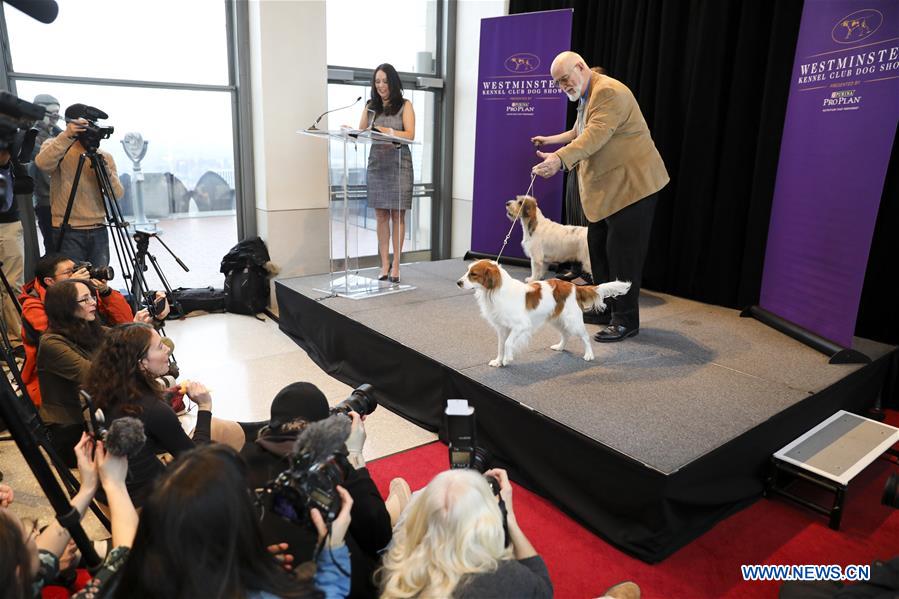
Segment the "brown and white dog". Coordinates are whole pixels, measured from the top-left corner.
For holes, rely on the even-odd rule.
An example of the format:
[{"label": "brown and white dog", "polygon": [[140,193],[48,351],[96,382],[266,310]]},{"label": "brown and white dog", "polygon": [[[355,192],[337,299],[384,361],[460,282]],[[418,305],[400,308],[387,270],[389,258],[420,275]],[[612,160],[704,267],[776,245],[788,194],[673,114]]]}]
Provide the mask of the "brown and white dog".
[{"label": "brown and white dog", "polygon": [[582,339],[585,349],[584,360],[591,361],[594,357],[589,336],[584,325],[582,312],[591,309],[601,311],[605,309],[604,299],[628,293],[630,282],[613,281],[596,286],[579,286],[557,279],[524,283],[515,279],[493,260],[478,260],[470,265],[466,274],[457,281],[458,286],[465,289],[473,289],[483,316],[497,332],[498,346],[496,358],[488,362],[491,367],[505,366],[512,362],[516,350],[526,344],[531,335],[543,325],[548,322],[561,333],[561,340],[550,348],[557,351],[562,351],[568,338],[573,335]]},{"label": "brown and white dog", "polygon": [[563,225],[550,220],[543,215],[537,204],[537,200],[531,196],[520,195],[506,203],[507,216],[511,221],[520,220],[522,228],[522,246],[526,255],[531,259],[531,276],[526,278],[525,282],[541,280],[545,274],[547,264],[576,261],[581,263],[583,272],[592,273],[587,241],[587,228],[581,226]]}]

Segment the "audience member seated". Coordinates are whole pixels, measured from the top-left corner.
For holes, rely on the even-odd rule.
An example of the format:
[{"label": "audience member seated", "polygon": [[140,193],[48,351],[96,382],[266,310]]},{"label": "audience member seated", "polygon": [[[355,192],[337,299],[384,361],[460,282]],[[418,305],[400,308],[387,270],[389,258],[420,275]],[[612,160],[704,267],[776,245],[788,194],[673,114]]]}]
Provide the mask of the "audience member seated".
[{"label": "audience member seated", "polygon": [[[295,597],[318,597],[321,590],[327,598],[345,597],[349,590],[350,560],[344,537],[350,522],[352,499],[343,487],[337,487],[344,505],[330,528],[329,546],[319,552],[313,585],[286,572],[263,542],[256,511],[250,495],[246,490],[245,465],[233,449],[220,444],[205,446],[184,454],[167,469],[144,506],[131,552],[117,580],[113,597],[135,597],[168,599],[246,597],[252,599],[269,599]],[[316,524],[321,543],[325,542],[328,531],[319,513],[314,509],[311,516]]]},{"label": "audience member seated", "polygon": [[168,373],[170,350],[153,326],[142,323],[133,323],[110,329],[96,353],[85,379],[85,388],[92,398],[94,406],[103,410],[107,423],[124,416],[134,416],[143,422],[147,439],[142,449],[130,459],[128,488],[135,505],[142,505],[155,480],[166,468],[156,455],[167,453],[175,457],[211,440],[226,442],[233,447],[244,442],[243,432],[237,423],[212,418],[212,398],[206,387],[200,382],[186,382],[186,395],[198,405],[197,422],[191,438],[185,433],[177,416],[171,406],[163,400],[163,390],[156,378]]},{"label": "audience member seated", "polygon": [[[5,597],[20,599],[40,598],[43,586],[55,578],[60,568],[64,552],[70,541],[69,531],[54,519],[39,535],[35,521],[20,521],[5,509],[0,509],[0,589]],[[98,479],[102,484],[111,512],[113,544],[117,546],[129,546],[137,526],[137,516],[125,490],[124,482],[127,471],[127,459],[107,454],[100,442],[94,450],[93,440],[84,435],[74,449],[81,479],[81,487],[70,503],[82,518],[97,490]],[[104,566],[110,564],[122,550],[117,548],[108,554]],[[1,502],[5,508],[9,502]],[[11,499],[11,489],[8,494]]]},{"label": "audience member seated", "polygon": [[[343,485],[353,499],[352,520],[346,539],[352,562],[352,586],[349,598],[378,597],[372,575],[380,564],[379,554],[388,544],[391,538],[391,519],[385,504],[366,467],[362,454],[365,437],[364,425],[358,414],[352,413],[353,425],[346,443],[352,468],[348,471]],[[329,416],[328,403],[323,393],[314,385],[304,382],[295,382],[278,392],[272,403],[270,425],[260,430],[255,442],[248,442],[240,453],[248,465],[250,489],[262,488],[288,467],[287,457],[291,452],[297,437],[307,423],[323,420]],[[264,537],[267,543],[287,543],[285,553],[294,565],[313,559],[316,538],[305,528],[288,522],[276,515],[266,512],[261,522]]]},{"label": "audience member seated", "polygon": [[76,280],[61,281],[49,289],[44,300],[49,327],[41,336],[37,357],[37,370],[42,399],[40,415],[47,425],[52,445],[70,468],[75,467],[75,455],[73,450],[84,429],[79,390],[90,365],[93,354],[102,342],[104,329],[97,317],[96,299],[88,282]]},{"label": "audience member seated", "polygon": [[[498,480],[500,487],[499,499],[494,496],[484,475],[472,470],[451,470],[440,473],[413,499],[394,531],[393,539],[384,559],[384,566],[379,573],[383,598],[412,597],[445,597],[468,598],[503,597],[553,597],[553,589],[546,566],[518,525],[513,506],[511,486],[505,470],[495,469],[486,472]],[[512,547],[505,547],[505,535],[500,499],[505,506],[507,531]]]},{"label": "audience member seated", "polygon": [[[35,266],[35,278],[24,286],[23,291],[19,298],[22,308],[23,338],[26,358],[22,373],[22,377],[32,401],[40,408],[41,396],[36,367],[37,348],[40,336],[47,328],[48,324],[45,306],[45,297],[48,289],[57,283],[65,280],[74,279],[91,282],[96,290],[97,310],[103,324],[112,325],[134,321],[134,315],[127,301],[122,294],[108,286],[107,282],[90,278],[86,268],[75,269],[75,262],[60,254],[47,254],[39,259]],[[160,316],[162,320],[168,312],[168,305]]]}]

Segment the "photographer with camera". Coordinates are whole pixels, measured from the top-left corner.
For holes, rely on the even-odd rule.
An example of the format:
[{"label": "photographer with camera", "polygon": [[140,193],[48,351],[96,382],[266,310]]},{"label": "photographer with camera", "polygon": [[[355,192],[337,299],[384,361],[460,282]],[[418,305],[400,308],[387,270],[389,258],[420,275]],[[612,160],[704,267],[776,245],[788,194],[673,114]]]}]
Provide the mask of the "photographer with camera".
[{"label": "photographer with camera", "polygon": [[[0,586],[5,596],[25,599],[41,597],[41,587],[55,579],[59,571],[63,555],[70,540],[69,531],[55,519],[40,533],[35,520],[20,521],[5,509],[0,509]],[[130,546],[136,530],[138,517],[123,485],[128,469],[128,459],[108,453],[102,442],[97,443],[84,434],[75,448],[81,483],[78,493],[71,499],[71,505],[77,512],[79,519],[83,517],[98,488],[98,482],[102,485],[111,513],[113,545],[117,547],[107,555],[106,561],[97,576],[106,575],[102,572],[123,550],[118,548]]]},{"label": "photographer with camera", "polygon": [[53,246],[52,223],[50,204],[50,176],[42,171],[34,164],[34,160],[44,142],[60,134],[62,130],[57,125],[60,118],[60,103],[54,96],[47,94],[39,94],[34,99],[33,103],[38,106],[42,106],[46,111],[44,118],[38,121],[34,125],[38,132],[35,141],[35,146],[28,168],[28,174],[34,182],[33,197],[33,203],[38,227],[42,236],[45,253],[51,253]]},{"label": "photographer with camera", "polygon": [[[8,150],[2,149],[0,153],[0,175],[3,187],[0,191],[0,268],[16,294],[23,284],[24,264],[24,248],[23,231],[16,199],[12,157]],[[24,357],[20,332],[21,320],[14,303],[14,298],[9,295],[5,286],[0,284],[0,309],[10,343],[15,352]]]},{"label": "photographer with camera", "polygon": [[[383,599],[415,596],[469,598],[494,597],[553,597],[553,588],[546,566],[518,525],[513,506],[512,488],[505,471],[500,469],[487,470],[486,475],[494,478],[500,487],[497,498],[485,476],[471,469],[454,469],[440,473],[414,498],[394,532],[393,540],[384,557],[384,566],[379,572]],[[506,538],[512,546],[506,546]]]},{"label": "photographer with camera", "polygon": [[[325,396],[314,384],[296,381],[282,389],[272,401],[269,425],[261,430],[255,440],[248,442],[241,451],[241,456],[248,465],[248,481],[252,490],[266,487],[291,465],[299,438],[311,424],[323,427],[310,441],[302,440],[323,455],[329,453],[325,446],[336,446],[340,455],[334,456],[343,476],[341,484],[353,499],[352,520],[346,539],[352,562],[351,598],[377,597],[379,593],[371,576],[380,564],[379,554],[390,542],[392,525],[390,514],[366,467],[362,452],[365,439],[364,418],[376,405],[367,385],[353,392],[347,400],[330,410]],[[286,543],[287,547],[283,552],[289,563],[297,564],[312,560],[316,541],[307,522],[294,522],[279,515],[276,507],[265,511],[261,522],[265,541],[270,544]],[[331,412],[347,415],[350,421],[345,416],[329,419]],[[297,472],[304,478],[306,472]]]},{"label": "photographer with camera", "polygon": [[316,509],[309,516],[315,524],[321,549],[317,556],[314,579],[302,578],[287,573],[263,542],[257,513],[246,489],[245,465],[233,449],[220,445],[208,445],[185,453],[167,469],[145,504],[131,551],[118,577],[110,582],[115,588],[103,588],[107,597],[134,597],[172,599],[201,597],[212,599],[239,597],[262,599],[320,597],[322,592],[327,599],[344,598],[349,590],[349,579],[345,572],[351,567],[344,536],[350,523],[353,500],[343,488],[337,487],[343,507],[328,527]]},{"label": "photographer with camera", "polygon": [[[89,163],[82,173],[67,226],[72,230],[66,230],[59,252],[78,262],[89,262],[98,267],[108,266],[109,260],[109,240],[105,225],[106,213],[104,197]],[[75,180],[79,158],[86,150],[80,138],[92,124],[84,118],[76,118],[68,121],[66,128],[57,136],[44,142],[34,162],[37,167],[50,176],[50,196],[54,241],[54,248],[58,241],[71,190]],[[123,198],[124,190],[118,177],[113,157],[107,152],[98,149],[97,152],[105,162],[115,199]],[[75,107],[67,108],[67,113]]]},{"label": "photographer with camera", "polygon": [[[37,350],[40,337],[47,328],[48,323],[45,305],[46,291],[59,282],[72,279],[90,282],[95,290],[96,307],[103,324],[112,325],[136,321],[149,322],[149,313],[141,313],[136,319],[127,301],[123,295],[110,287],[104,278],[110,274],[106,269],[92,269],[86,264],[77,264],[62,254],[47,254],[39,259],[35,267],[35,278],[25,285],[19,298],[22,308],[22,336],[24,341],[26,361],[22,371],[22,377],[32,401],[39,407],[42,403],[36,368]],[[161,315],[160,322],[168,313],[168,304]]]},{"label": "photographer with camera", "polygon": [[212,398],[207,388],[199,382],[186,383],[186,395],[198,405],[196,426],[191,437],[185,433],[173,409],[163,398],[163,389],[157,379],[168,372],[170,351],[154,327],[143,323],[133,323],[110,329],[95,354],[84,380],[84,388],[93,399],[94,406],[102,410],[108,424],[127,416],[138,418],[143,424],[147,440],[143,447],[130,458],[130,471],[128,488],[135,505],[142,505],[157,478],[167,469],[156,455],[167,453],[177,457],[195,447],[213,441],[236,446],[238,437],[243,444],[244,435],[238,423],[212,418]]}]

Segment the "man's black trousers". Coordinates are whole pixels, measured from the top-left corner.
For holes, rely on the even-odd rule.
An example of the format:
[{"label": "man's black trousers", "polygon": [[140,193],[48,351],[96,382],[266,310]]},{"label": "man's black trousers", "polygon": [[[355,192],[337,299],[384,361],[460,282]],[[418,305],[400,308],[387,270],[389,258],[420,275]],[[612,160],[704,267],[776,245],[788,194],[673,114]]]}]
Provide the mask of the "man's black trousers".
[{"label": "man's black trousers", "polygon": [[598,284],[614,280],[631,281],[631,288],[626,295],[606,301],[611,311],[611,325],[623,325],[630,329],[639,327],[639,310],[638,301],[642,278],[642,271],[648,247],[653,217],[657,200],[657,194],[653,194],[628,206],[600,221],[588,223],[588,243],[594,283]]}]

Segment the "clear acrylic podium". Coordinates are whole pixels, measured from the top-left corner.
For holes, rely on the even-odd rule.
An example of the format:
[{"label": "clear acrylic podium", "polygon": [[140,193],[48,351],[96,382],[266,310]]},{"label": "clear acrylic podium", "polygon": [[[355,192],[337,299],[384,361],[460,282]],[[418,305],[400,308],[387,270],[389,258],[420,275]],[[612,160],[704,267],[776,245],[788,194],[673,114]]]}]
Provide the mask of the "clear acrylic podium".
[{"label": "clear acrylic podium", "polygon": [[[351,299],[362,299],[412,290],[415,286],[378,280],[377,275],[367,276],[359,274],[359,227],[350,223],[350,176],[348,154],[351,147],[357,163],[359,158],[358,148],[362,147],[362,160],[367,163],[365,150],[374,143],[388,143],[394,146],[398,167],[398,181],[403,174],[402,159],[400,148],[418,143],[400,137],[383,134],[373,129],[359,130],[345,128],[334,130],[321,130],[314,128],[297,131],[297,133],[327,140],[330,152],[337,143],[342,155],[342,168],[341,197],[342,206],[335,202],[330,192],[336,185],[334,173],[329,170],[329,283],[327,287],[315,290]],[[334,271],[334,264],[342,260],[343,269]],[[335,237],[335,227],[337,234],[342,234],[342,245]],[[397,209],[400,205],[399,193],[397,199]],[[400,259],[400,255],[393,258]]]}]

